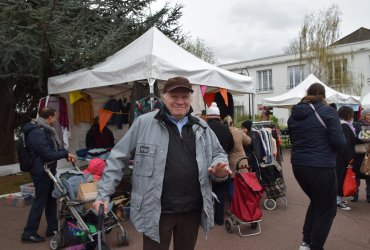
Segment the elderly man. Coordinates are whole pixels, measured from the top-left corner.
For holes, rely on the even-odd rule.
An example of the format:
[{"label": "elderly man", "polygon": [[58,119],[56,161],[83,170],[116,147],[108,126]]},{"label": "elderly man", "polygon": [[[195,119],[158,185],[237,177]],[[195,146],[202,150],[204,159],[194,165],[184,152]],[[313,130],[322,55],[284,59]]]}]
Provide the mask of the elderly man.
[{"label": "elderly man", "polygon": [[191,115],[192,88],[188,79],[181,77],[169,78],[163,89],[163,97],[164,105],[162,109],[138,117],[125,135],[112,150],[101,180],[98,186],[98,197],[94,204],[96,210],[100,204],[105,204],[106,210],[109,198],[122,178],[122,169],[126,167],[132,151],[135,150],[135,157],[132,180],[131,205],[130,219],[136,229],[143,234],[143,250],[168,249],[173,235],[174,239],[174,250],[182,250],[195,249],[199,225],[203,225],[206,235],[213,224],[213,211],[211,178],[215,181],[225,181],[231,172],[227,162],[227,156],[220,145],[216,136],[203,120]]}]

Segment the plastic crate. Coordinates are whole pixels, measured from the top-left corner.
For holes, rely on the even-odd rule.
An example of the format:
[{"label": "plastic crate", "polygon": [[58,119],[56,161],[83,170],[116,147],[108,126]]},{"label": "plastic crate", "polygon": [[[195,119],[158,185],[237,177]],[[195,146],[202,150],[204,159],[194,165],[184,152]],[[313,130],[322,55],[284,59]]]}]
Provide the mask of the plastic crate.
[{"label": "plastic crate", "polygon": [[28,184],[20,185],[21,193],[25,195],[32,195],[30,196],[35,197],[35,188],[33,184],[34,183],[26,183]]},{"label": "plastic crate", "polygon": [[6,206],[15,207],[23,207],[32,204],[32,196],[28,194],[29,195],[23,195],[23,194],[19,192],[17,193],[10,194],[3,200],[6,202],[4,202]]}]

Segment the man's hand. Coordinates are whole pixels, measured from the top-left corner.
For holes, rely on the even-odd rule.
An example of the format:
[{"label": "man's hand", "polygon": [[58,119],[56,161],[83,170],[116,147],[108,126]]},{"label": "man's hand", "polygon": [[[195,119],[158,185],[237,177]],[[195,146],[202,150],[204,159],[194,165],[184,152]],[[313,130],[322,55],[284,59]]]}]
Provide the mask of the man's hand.
[{"label": "man's hand", "polygon": [[68,153],[67,160],[69,162],[74,163],[76,159],[76,156],[74,154],[70,153]]},{"label": "man's hand", "polygon": [[224,163],[220,162],[215,165],[216,166],[210,167],[208,168],[208,172],[209,172],[217,177],[222,178],[226,177],[228,174],[232,174],[232,171],[229,169],[228,164],[229,163]]},{"label": "man's hand", "polygon": [[102,204],[104,204],[104,213],[107,214],[108,212],[108,203],[107,201],[97,200],[93,203],[94,210],[95,209],[98,215],[99,211],[99,206]]}]

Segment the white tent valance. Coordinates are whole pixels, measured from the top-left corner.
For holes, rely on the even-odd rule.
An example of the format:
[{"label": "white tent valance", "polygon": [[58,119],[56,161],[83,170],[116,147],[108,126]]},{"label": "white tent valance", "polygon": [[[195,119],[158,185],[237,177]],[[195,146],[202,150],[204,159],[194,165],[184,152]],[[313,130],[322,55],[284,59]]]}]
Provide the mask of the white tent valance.
[{"label": "white tent valance", "polygon": [[64,93],[78,90],[125,84],[140,80],[153,79],[164,81],[171,77],[180,76],[188,78],[191,83],[198,85],[205,85],[211,88],[224,88],[233,93],[255,93],[254,86],[250,77],[234,73],[210,64],[198,58],[185,50],[167,37],[156,28],[153,27],[144,34],[127,46],[106,59],[105,61],[95,65],[90,69],[85,68],[74,72],[58,76],[52,77],[48,79],[48,94],[55,94]]},{"label": "white tent valance", "polygon": [[264,106],[280,107],[285,108],[289,108],[298,103],[306,94],[308,88],[314,83],[320,83],[325,87],[326,99],[329,103],[348,104],[354,104],[361,105],[361,98],[358,96],[354,96],[341,93],[329,87],[322,82],[311,73],[309,76],[295,87],[287,92],[281,95],[273,97],[263,99],[262,102]]}]

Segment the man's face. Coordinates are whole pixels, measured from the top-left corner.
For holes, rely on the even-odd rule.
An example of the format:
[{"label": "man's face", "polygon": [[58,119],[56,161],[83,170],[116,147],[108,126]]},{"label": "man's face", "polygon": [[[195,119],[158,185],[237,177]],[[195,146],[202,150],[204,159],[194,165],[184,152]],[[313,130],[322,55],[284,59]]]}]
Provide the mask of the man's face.
[{"label": "man's face", "polygon": [[53,116],[49,116],[47,120],[48,124],[51,126],[52,126],[56,123],[57,119],[56,113],[55,112]]},{"label": "man's face", "polygon": [[184,88],[177,88],[170,92],[166,92],[163,96],[163,99],[165,104],[171,115],[177,119],[178,120],[182,119],[188,113],[190,109],[191,99],[191,93],[188,89]]}]

